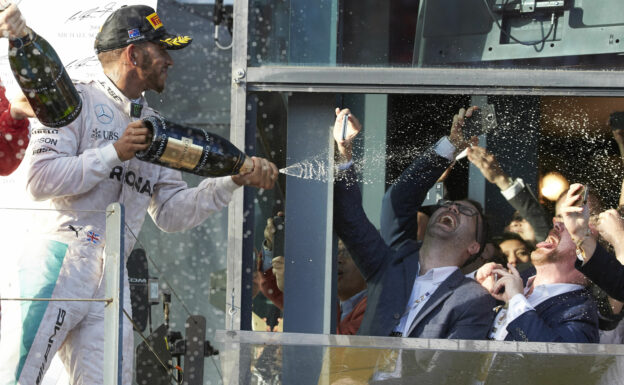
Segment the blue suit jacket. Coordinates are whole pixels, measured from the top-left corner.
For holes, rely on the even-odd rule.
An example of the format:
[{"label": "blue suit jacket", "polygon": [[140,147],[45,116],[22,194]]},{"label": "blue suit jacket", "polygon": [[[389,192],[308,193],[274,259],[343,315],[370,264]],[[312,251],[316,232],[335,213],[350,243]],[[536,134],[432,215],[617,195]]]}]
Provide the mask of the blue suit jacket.
[{"label": "blue suit jacket", "polygon": [[598,316],[596,304],[588,290],[582,289],[554,296],[536,306],[534,311],[526,312],[511,322],[507,327],[508,334],[505,340],[510,341],[541,342],[599,343],[598,322]]},{"label": "blue suit jacket", "polygon": [[[395,196],[397,205],[406,202],[404,207],[395,206],[395,219],[389,223],[382,220],[382,232],[387,231],[397,246],[395,251],[388,245],[366,216],[362,208],[360,191],[351,168],[337,178],[335,185],[334,222],[336,231],[347,247],[368,284],[368,306],[358,334],[365,335],[388,336],[399,323],[408,303],[415,279],[418,273],[420,244],[410,238],[409,234],[416,234],[416,215],[401,215],[409,212],[417,212],[426,193],[448,165],[448,160],[429,154],[415,160],[404,174],[419,175],[414,179],[401,177],[391,189],[390,196]],[[422,308],[412,326],[410,337],[470,339],[485,339],[493,320],[495,301],[479,284],[456,271],[442,283]],[[406,200],[404,195],[411,195]]]}]

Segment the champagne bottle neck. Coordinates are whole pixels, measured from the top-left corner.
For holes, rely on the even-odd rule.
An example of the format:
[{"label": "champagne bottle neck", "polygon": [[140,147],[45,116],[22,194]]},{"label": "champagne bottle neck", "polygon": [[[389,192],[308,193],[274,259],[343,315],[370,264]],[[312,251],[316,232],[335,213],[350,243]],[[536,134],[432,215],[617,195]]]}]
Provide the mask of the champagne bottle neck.
[{"label": "champagne bottle neck", "polygon": [[254,167],[253,161],[249,156],[245,156],[245,159],[239,171],[240,174],[245,174],[250,172],[253,171]]}]

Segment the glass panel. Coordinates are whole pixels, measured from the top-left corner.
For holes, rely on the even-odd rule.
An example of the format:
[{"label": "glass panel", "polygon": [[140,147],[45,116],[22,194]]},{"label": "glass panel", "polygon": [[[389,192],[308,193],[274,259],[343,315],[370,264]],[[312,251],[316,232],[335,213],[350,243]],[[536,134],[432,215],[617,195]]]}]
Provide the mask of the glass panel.
[{"label": "glass panel", "polygon": [[619,68],[623,65],[618,55],[624,51],[624,15],[609,11],[619,5],[618,0],[608,0],[597,6],[590,2],[556,0],[434,0],[381,2],[370,0],[324,0],[311,3],[304,0],[286,1],[251,0],[249,11],[249,66],[278,65],[358,66],[543,68],[590,69],[606,70]]},{"label": "glass panel", "polygon": [[[540,222],[531,222],[533,232],[522,233],[526,225],[502,194],[500,185],[488,182],[479,169],[465,157],[458,159],[440,181],[432,180],[415,225],[407,237],[422,241],[428,220],[439,198],[454,200],[469,197],[483,204],[490,226],[488,253],[463,268],[464,273],[472,272],[488,260],[512,264],[521,270],[531,267],[527,256],[537,243],[545,238],[552,225],[551,218],[555,213],[555,202],[562,190],[552,194],[548,180],[553,173],[563,176],[565,184],[579,182],[587,185],[594,196],[590,201],[592,212],[598,213],[619,205],[624,170],[620,148],[624,151],[623,130],[613,131],[621,125],[619,111],[624,111],[624,101],[620,98],[587,97],[489,96],[453,95],[402,95],[283,93],[255,93],[249,100],[247,120],[249,132],[257,132],[255,147],[260,156],[270,156],[281,170],[287,187],[295,180],[311,190],[321,185],[331,190],[332,182],[327,171],[334,167],[328,156],[331,151],[331,131],[335,118],[334,105],[349,107],[365,128],[354,141],[354,160],[364,211],[374,227],[384,233],[384,222],[379,220],[383,210],[382,201],[386,188],[398,181],[401,174],[415,159],[422,155],[442,137],[449,134],[453,116],[462,106],[479,105],[481,117],[477,124],[466,126],[465,131],[480,135],[480,145],[492,153],[505,176],[521,178],[542,205],[544,216]],[[272,328],[280,321],[284,331],[296,331],[304,320],[294,318],[314,312],[328,313],[338,308],[338,300],[361,299],[355,295],[365,288],[359,285],[362,275],[346,276],[352,267],[335,239],[329,236],[321,240],[328,245],[326,249],[313,250],[305,241],[330,228],[339,205],[323,205],[317,192],[295,197],[275,191],[254,192],[253,247],[260,250],[271,231],[266,222],[282,209],[285,213],[285,244],[291,248],[285,251],[279,269],[285,266],[283,278],[279,276],[269,295],[255,297],[253,308],[254,330],[266,330],[266,326],[257,320],[266,318]],[[603,319],[600,326],[606,331],[618,324],[604,293],[596,292]],[[513,256],[508,250],[506,231],[521,233],[524,250],[513,246]],[[328,260],[324,250],[331,250],[331,274],[314,266],[318,258]],[[330,281],[336,301],[315,303],[317,296],[330,296],[321,288]],[[258,277],[272,266],[266,259],[249,270]],[[357,330],[342,329],[336,314],[332,316],[338,326],[330,329],[340,334],[353,333]],[[312,206],[314,213],[303,215],[300,208]],[[307,298],[298,303],[288,302],[289,296]],[[273,302],[282,312],[270,306],[272,294],[278,296]],[[413,282],[408,282],[405,289],[409,292]],[[300,135],[307,140],[295,141]]]},{"label": "glass panel", "polygon": [[[253,276],[251,294],[253,298],[252,306],[253,316],[251,323],[252,330],[264,331],[271,330],[283,330],[282,322],[284,270],[284,236],[285,224],[284,220],[285,204],[286,179],[284,174],[280,174],[274,190],[250,190],[251,201],[248,207],[254,210],[245,210],[246,226],[250,225],[247,218],[252,218],[250,232],[244,234],[247,243],[252,240],[251,248],[254,262],[252,266]],[[286,96],[278,93],[265,93],[249,96],[247,110],[247,124],[255,134],[254,144],[249,147],[249,152],[272,161],[280,168],[286,163]],[[251,292],[245,288],[244,294]],[[249,236],[253,229],[253,237]]]},{"label": "glass panel", "polygon": [[275,384],[297,379],[297,383],[314,384],[411,384],[416,383],[439,384],[542,384],[563,383],[608,384],[620,377],[624,351],[620,345],[593,345],[580,347],[574,344],[556,344],[536,343],[530,344],[459,340],[451,341],[420,339],[401,339],[385,337],[339,336],[297,334],[286,333],[277,335],[265,333],[217,331],[217,339],[221,347],[224,378],[254,384]]}]

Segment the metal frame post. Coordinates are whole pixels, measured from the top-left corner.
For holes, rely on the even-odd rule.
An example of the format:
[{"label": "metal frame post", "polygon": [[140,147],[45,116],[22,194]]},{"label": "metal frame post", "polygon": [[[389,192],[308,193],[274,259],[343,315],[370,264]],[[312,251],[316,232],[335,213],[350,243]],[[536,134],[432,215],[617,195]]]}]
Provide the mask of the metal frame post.
[{"label": "metal frame post", "polygon": [[124,275],[124,207],[119,203],[111,203],[106,210],[106,243],[104,251],[105,269],[104,273],[105,285],[105,298],[112,299],[105,307],[105,316],[104,370],[104,385],[122,385],[122,375],[123,319]]},{"label": "metal frame post", "polygon": [[[246,80],[247,62],[248,16],[249,2],[246,0],[233,2],[233,17],[235,21],[233,27],[232,56],[231,102],[230,119],[230,141],[247,153],[247,149],[243,147],[245,143],[245,125],[247,94]],[[243,189],[238,189],[233,195],[228,211],[227,279],[226,292],[226,305],[225,328],[231,330],[239,330],[241,325],[241,297],[242,293],[243,253],[244,197]],[[224,375],[223,382],[229,384],[238,384],[240,379],[236,376],[229,376],[229,373],[238,373],[239,357],[235,356],[222,365]],[[232,368],[227,367],[231,364]]]}]

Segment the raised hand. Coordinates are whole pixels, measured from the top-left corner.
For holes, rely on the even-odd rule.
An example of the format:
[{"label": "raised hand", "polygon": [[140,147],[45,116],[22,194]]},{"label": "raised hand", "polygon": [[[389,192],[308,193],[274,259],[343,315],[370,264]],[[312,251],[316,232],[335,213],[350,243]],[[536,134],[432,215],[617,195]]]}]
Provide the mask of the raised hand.
[{"label": "raised hand", "polygon": [[616,256],[620,258],[624,257],[624,234],[624,219],[616,209],[610,209],[598,215],[598,219],[597,228],[601,236],[611,244],[616,251]]},{"label": "raised hand", "polygon": [[[362,129],[362,126],[358,119],[352,114],[348,108],[342,109],[336,108],[335,112],[336,114],[336,118],[333,130],[333,136],[343,161],[350,161],[352,157],[352,141]],[[348,113],[349,114],[348,118],[347,131],[344,141],[342,136],[343,132],[343,125],[345,117]]]},{"label": "raised hand", "polygon": [[483,175],[489,182],[497,185],[502,190],[509,188],[511,184],[511,181],[509,177],[502,169],[500,165],[494,156],[484,148],[476,146],[468,148],[467,156],[470,162],[474,164],[479,169]]},{"label": "raised hand", "polygon": [[461,108],[458,113],[454,115],[452,124],[449,136],[448,135],[450,142],[456,147],[455,156],[461,152],[466,148],[471,145],[476,145],[478,142],[478,138],[474,137],[470,138],[465,138],[462,129],[465,124],[465,119],[471,117],[474,111],[479,108],[476,106],[472,106],[467,109]]},{"label": "raised hand", "polygon": [[579,184],[572,184],[569,189],[560,207],[561,214],[566,228],[575,242],[585,239],[588,234],[589,226],[589,210],[587,204],[582,205],[582,198],[581,194],[583,185]]}]

